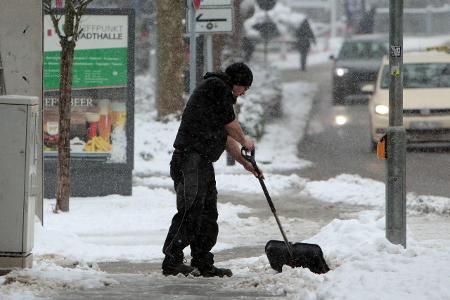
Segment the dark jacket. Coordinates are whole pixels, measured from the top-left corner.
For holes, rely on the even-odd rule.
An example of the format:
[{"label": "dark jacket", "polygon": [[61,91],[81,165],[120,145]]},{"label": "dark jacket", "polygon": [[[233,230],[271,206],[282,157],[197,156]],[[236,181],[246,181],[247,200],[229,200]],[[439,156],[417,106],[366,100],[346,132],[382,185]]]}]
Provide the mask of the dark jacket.
[{"label": "dark jacket", "polygon": [[195,151],[212,162],[217,161],[225,149],[226,145],[227,135],[225,125],[233,121],[235,117],[233,106],[236,102],[236,98],[232,95],[232,86],[229,76],[219,71],[218,73],[206,73],[204,79],[193,92],[188,101],[182,116],[182,120],[174,143],[174,148],[184,151]]},{"label": "dark jacket", "polygon": [[315,37],[313,32],[307,20],[304,20],[298,28],[295,33],[295,35],[297,39],[297,44],[296,42],[297,49],[301,51],[305,51],[309,50],[311,43],[311,41],[315,42]]}]

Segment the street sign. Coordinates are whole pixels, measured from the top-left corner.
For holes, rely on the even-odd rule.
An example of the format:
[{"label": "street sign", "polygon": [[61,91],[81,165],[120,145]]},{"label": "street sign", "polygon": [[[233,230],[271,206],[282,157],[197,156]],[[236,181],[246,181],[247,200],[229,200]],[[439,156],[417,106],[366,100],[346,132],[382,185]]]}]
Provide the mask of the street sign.
[{"label": "street sign", "polygon": [[[233,15],[231,7],[227,7],[219,8],[215,7],[211,8],[202,6],[199,10],[196,11],[196,33],[206,33],[229,32],[233,32]],[[192,26],[189,18],[187,18],[189,21],[188,28],[190,32]]]},{"label": "street sign", "polygon": [[232,5],[231,0],[201,0],[201,3],[202,7],[211,6],[230,6]]},{"label": "street sign", "polygon": [[197,10],[200,8],[201,4],[201,0],[191,0],[193,1],[193,5],[196,11]]}]

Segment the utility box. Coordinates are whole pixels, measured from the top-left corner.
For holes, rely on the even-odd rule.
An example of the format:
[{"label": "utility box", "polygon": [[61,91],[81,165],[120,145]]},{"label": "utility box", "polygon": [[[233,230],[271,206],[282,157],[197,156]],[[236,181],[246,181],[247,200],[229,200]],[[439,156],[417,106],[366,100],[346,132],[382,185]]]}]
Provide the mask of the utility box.
[{"label": "utility box", "polygon": [[37,182],[38,146],[38,97],[22,96],[0,96],[0,221],[0,270],[10,270],[14,268],[27,268],[32,267],[32,251],[34,239],[35,202],[39,192]]}]

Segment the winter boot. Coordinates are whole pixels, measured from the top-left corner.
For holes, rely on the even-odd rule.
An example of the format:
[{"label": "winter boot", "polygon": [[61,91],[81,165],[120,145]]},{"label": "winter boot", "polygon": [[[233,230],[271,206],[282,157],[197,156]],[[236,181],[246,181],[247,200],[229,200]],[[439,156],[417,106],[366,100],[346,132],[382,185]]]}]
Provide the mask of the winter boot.
[{"label": "winter boot", "polygon": [[193,276],[212,277],[226,277],[224,276],[230,277],[233,275],[231,270],[226,268],[218,268],[213,265],[207,268],[201,268],[203,269],[195,268],[195,269],[192,273]]},{"label": "winter boot", "polygon": [[188,276],[193,270],[194,272],[194,268],[185,264],[181,262],[181,263],[174,265],[163,265],[162,270],[162,274],[166,276],[172,275],[175,276],[179,274],[183,274],[184,276]]},{"label": "winter boot", "polygon": [[167,276],[171,275],[175,276],[179,274],[183,274],[183,275],[187,276],[195,269],[192,267],[184,264],[183,261],[183,254],[179,254],[174,256],[168,255],[166,256],[162,264],[162,271],[163,275]]}]

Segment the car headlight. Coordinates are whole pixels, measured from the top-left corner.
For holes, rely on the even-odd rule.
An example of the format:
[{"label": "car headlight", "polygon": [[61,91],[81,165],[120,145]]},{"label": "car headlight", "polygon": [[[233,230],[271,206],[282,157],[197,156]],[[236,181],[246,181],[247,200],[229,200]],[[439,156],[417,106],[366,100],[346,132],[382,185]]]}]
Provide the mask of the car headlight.
[{"label": "car headlight", "polygon": [[376,105],[375,107],[375,111],[376,113],[381,115],[385,115],[389,113],[389,107],[385,105]]},{"label": "car headlight", "polygon": [[336,68],[335,70],[335,74],[339,77],[341,77],[348,73],[349,71],[349,69],[345,68]]},{"label": "car headlight", "polygon": [[335,117],[335,121],[336,125],[341,126],[345,125],[348,121],[347,117],[343,115],[338,115],[336,116]]}]

